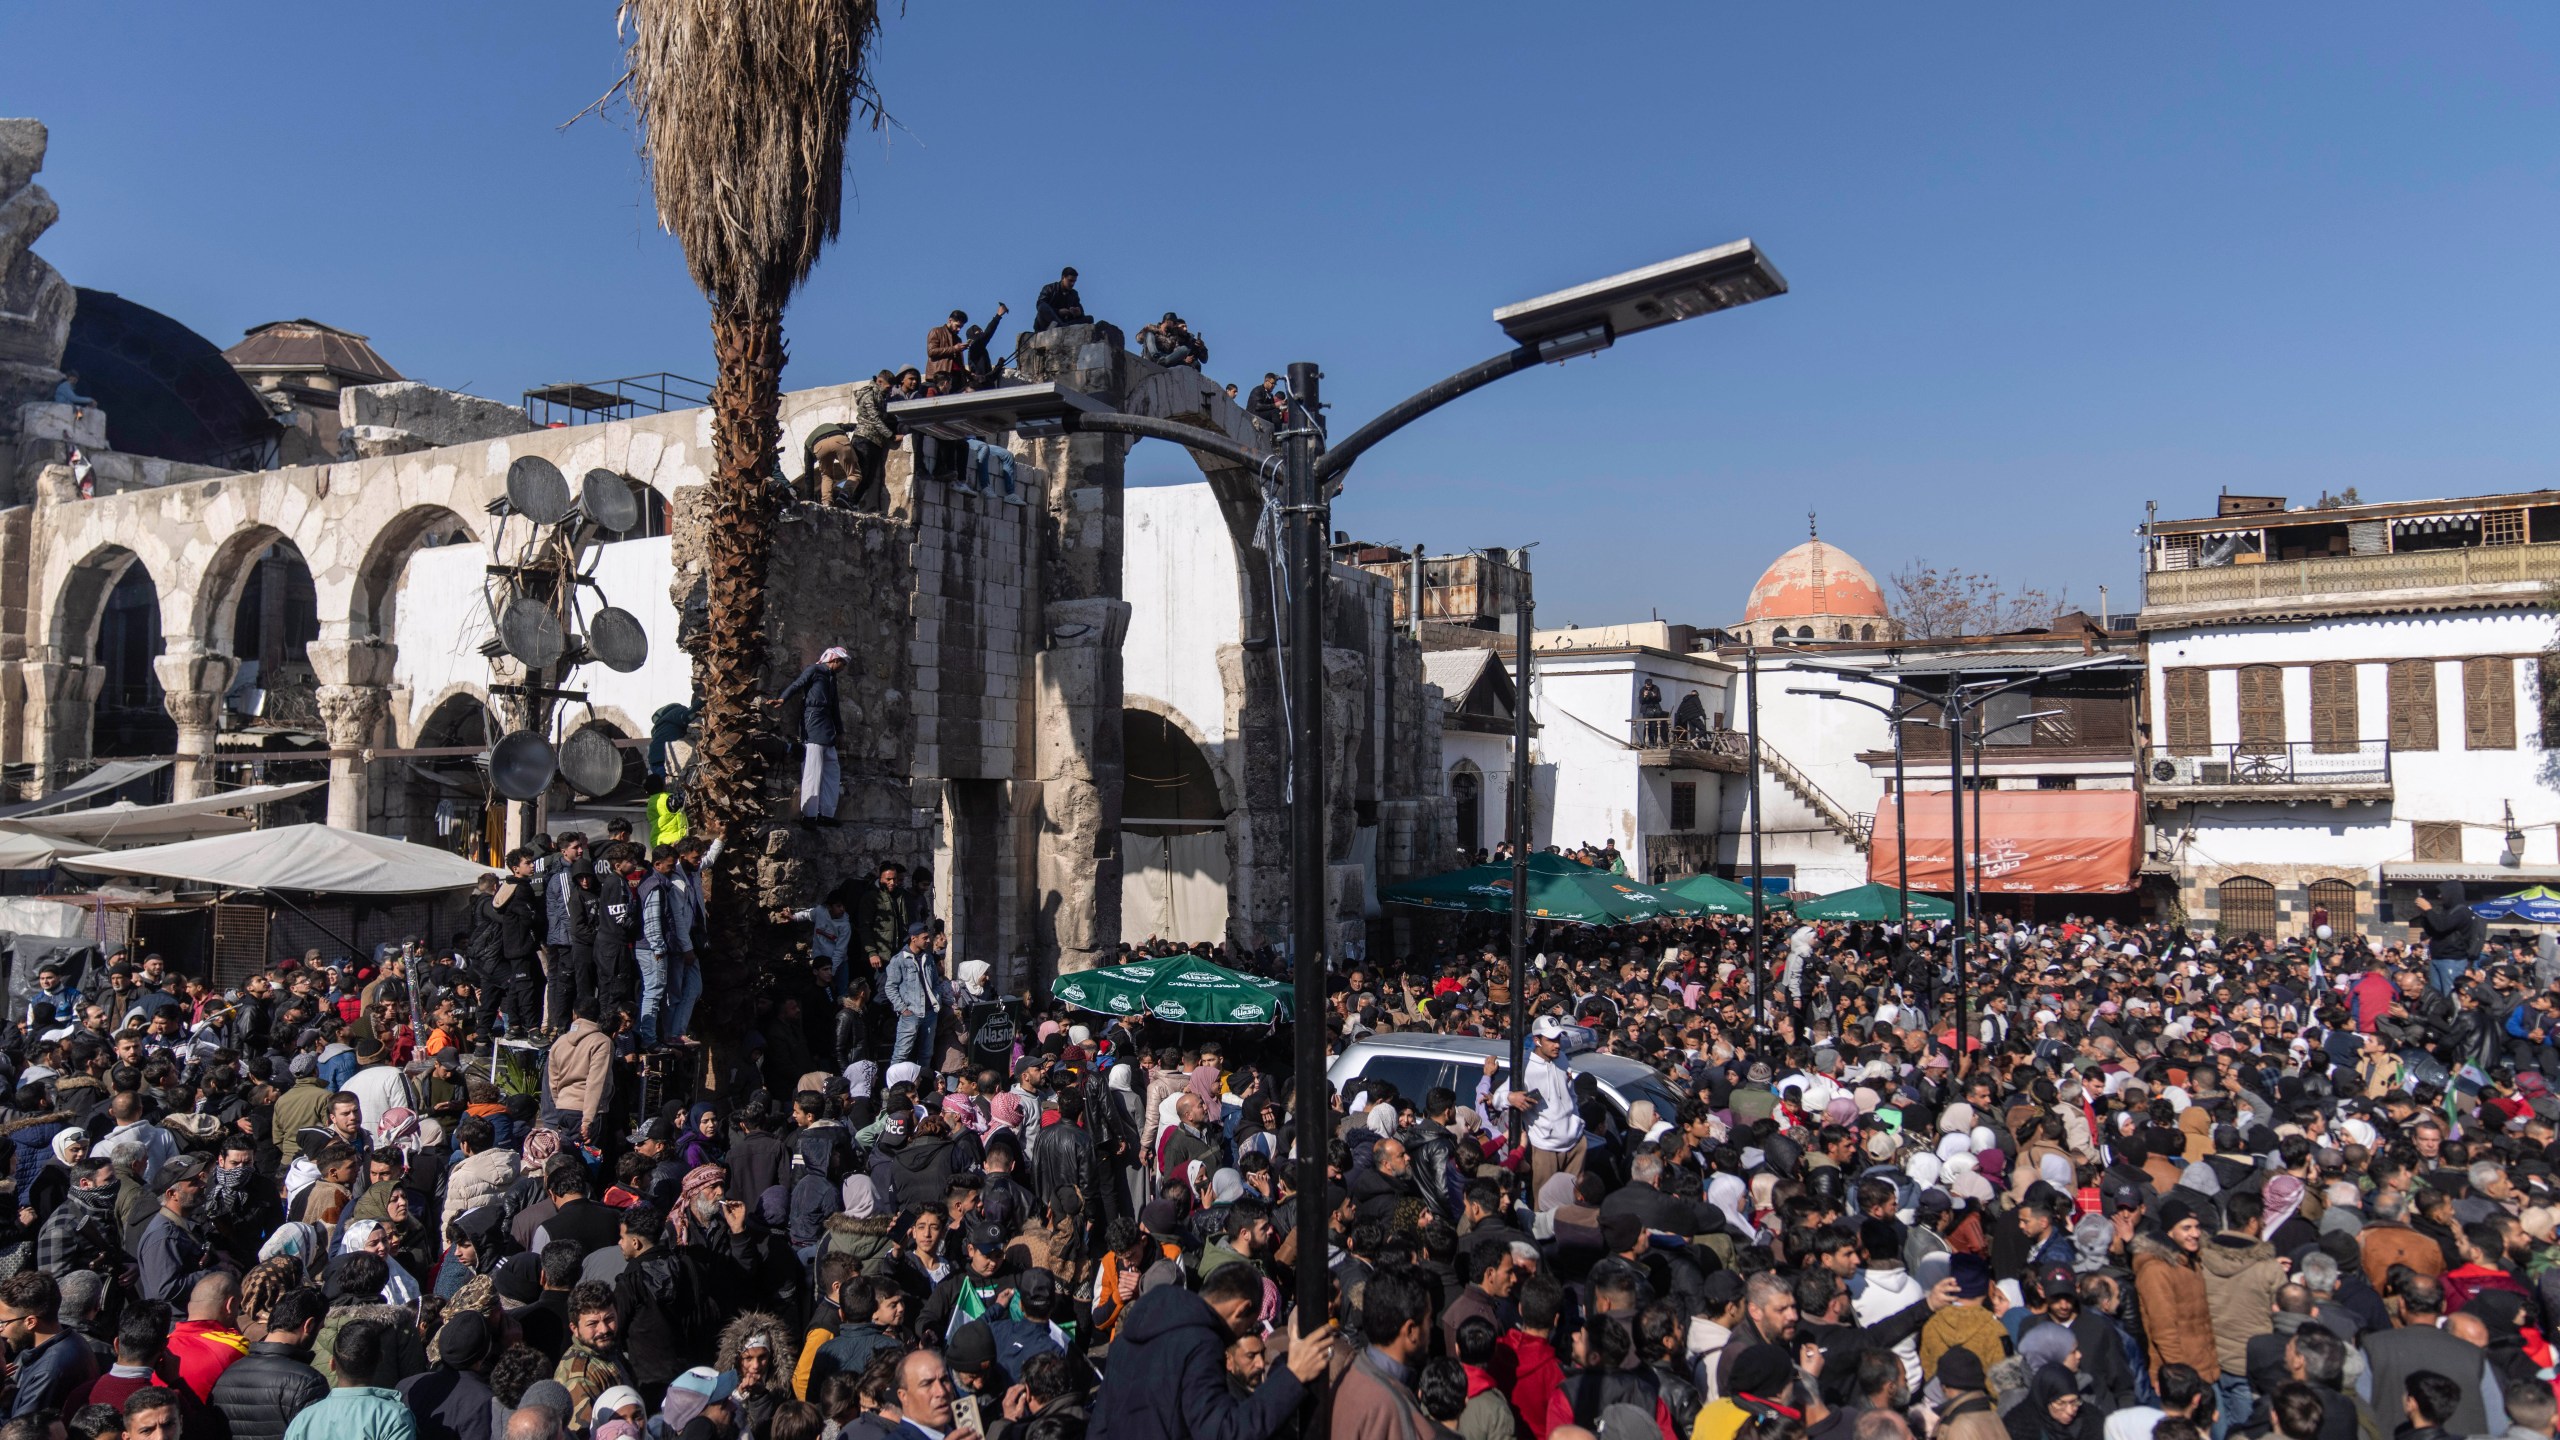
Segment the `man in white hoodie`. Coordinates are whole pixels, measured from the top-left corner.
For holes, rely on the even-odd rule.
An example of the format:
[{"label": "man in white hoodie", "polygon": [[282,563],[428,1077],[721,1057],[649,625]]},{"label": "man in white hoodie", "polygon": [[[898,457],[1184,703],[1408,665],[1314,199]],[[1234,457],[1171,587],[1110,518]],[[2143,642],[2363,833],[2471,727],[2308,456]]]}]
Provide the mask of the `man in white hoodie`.
[{"label": "man in white hoodie", "polygon": [[[1854,1303],[1855,1318],[1862,1327],[1872,1326],[1903,1311],[1923,1297],[1923,1288],[1903,1264],[1905,1236],[1898,1221],[1870,1217],[1859,1224],[1860,1248],[1865,1258],[1863,1268],[1864,1284]],[[1923,1382],[1916,1330],[1893,1345],[1893,1353],[1903,1368],[1906,1385],[1916,1394]]]}]

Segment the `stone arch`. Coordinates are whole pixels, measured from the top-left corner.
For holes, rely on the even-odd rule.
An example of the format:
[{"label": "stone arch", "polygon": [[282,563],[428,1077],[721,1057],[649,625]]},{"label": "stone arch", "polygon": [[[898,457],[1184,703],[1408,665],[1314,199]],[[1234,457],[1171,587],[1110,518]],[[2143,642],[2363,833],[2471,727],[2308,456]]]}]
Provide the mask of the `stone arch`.
[{"label": "stone arch", "polygon": [[[173,753],[177,743],[177,725],[166,709],[157,660],[166,650],[161,597],[149,567],[136,558],[115,567],[115,577],[86,609],[94,612],[82,618],[88,646],[69,655],[92,666],[93,681],[88,753],[101,757]],[[89,574],[103,576],[105,570],[91,567]]]},{"label": "stone arch", "polygon": [[[401,782],[396,790],[404,813],[394,827],[414,843],[434,845],[468,855],[485,855],[503,840],[503,808],[488,789],[478,766],[467,757],[420,757],[400,763]],[[408,744],[419,749],[490,744],[501,732],[499,719],[478,686],[457,683],[442,691],[411,732]]]},{"label": "stone arch", "polygon": [[1215,786],[1219,806],[1223,814],[1233,816],[1242,806],[1242,799],[1223,759],[1225,747],[1207,737],[1175,707],[1152,696],[1124,692],[1121,708],[1154,717],[1187,740],[1199,753]]},{"label": "stone arch", "polygon": [[134,551],[116,543],[100,544],[67,569],[54,597],[46,639],[65,660],[84,661],[93,656],[108,598],[129,572],[139,566],[146,577],[150,573]]},{"label": "stone arch", "polygon": [[371,536],[357,570],[345,620],[351,637],[396,640],[396,616],[393,612],[400,576],[409,557],[420,549],[443,543],[478,543],[481,534],[455,510],[440,504],[420,504],[401,511]]}]

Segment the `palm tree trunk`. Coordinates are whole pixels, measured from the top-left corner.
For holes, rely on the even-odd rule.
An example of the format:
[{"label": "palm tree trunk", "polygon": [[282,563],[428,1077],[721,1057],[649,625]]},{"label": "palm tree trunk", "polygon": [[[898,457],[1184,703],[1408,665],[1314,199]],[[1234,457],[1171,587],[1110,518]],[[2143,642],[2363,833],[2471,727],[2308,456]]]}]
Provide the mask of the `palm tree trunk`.
[{"label": "palm tree trunk", "polygon": [[714,470],[709,485],[711,513],[706,543],[707,618],[696,666],[701,732],[696,794],[687,801],[706,832],[725,841],[706,885],[708,948],[700,1013],[716,1076],[726,1061],[739,1057],[733,1042],[743,1035],[766,938],[756,892],[757,827],[767,818],[765,753],[757,746],[767,654],[767,562],[773,522],[769,481],[779,440],[780,377],[785,358],[780,306],[716,306],[712,324],[718,377],[711,395]]}]

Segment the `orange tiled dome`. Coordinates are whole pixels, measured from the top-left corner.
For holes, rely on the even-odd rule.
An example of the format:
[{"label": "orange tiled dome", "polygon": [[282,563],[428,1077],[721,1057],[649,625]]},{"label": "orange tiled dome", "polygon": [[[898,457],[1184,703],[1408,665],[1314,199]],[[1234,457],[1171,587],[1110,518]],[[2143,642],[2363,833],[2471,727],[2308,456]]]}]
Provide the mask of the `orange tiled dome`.
[{"label": "orange tiled dome", "polygon": [[1815,538],[1796,546],[1770,565],[1753,587],[1743,616],[1745,622],[1841,617],[1887,618],[1890,612],[1880,587],[1867,570],[1849,554]]}]

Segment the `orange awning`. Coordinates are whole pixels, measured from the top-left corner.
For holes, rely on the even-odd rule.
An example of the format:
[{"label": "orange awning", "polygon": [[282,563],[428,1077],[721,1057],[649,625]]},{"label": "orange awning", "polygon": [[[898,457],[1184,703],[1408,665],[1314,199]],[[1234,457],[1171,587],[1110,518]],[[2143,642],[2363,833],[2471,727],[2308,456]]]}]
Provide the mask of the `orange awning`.
[{"label": "orange awning", "polygon": [[[1988,791],[1980,794],[1980,836],[1976,836],[1975,796],[1964,796],[1967,866],[1980,859],[1979,886],[1984,893],[2085,894],[2124,893],[2134,889],[2140,799],[2134,791],[2038,791]],[[1914,790],[1906,796],[1912,830],[1908,862],[1911,888],[1944,893],[1951,890],[1949,792]],[[1878,807],[1870,858],[1871,879],[1893,885],[1899,873],[1894,806],[1888,796]]]}]

